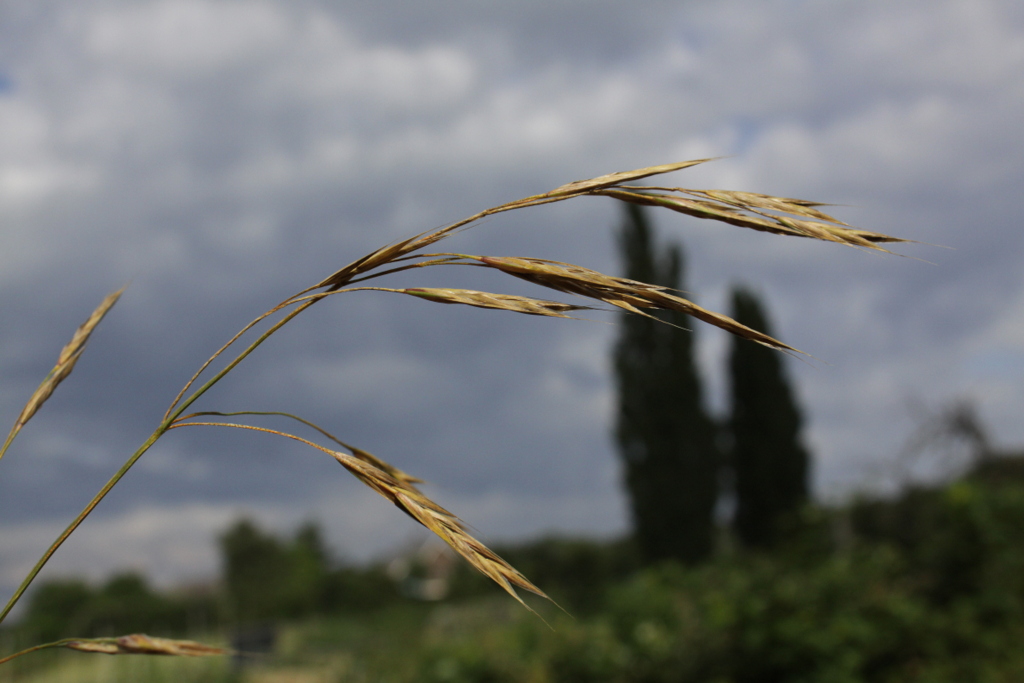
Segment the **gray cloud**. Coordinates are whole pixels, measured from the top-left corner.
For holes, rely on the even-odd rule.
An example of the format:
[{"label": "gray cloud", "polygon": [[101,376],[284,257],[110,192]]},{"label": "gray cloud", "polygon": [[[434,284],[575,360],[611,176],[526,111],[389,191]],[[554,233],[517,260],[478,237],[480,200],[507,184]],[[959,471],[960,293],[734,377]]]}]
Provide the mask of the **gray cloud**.
[{"label": "gray cloud", "polygon": [[[651,3],[644,12],[616,3],[431,4],[170,0],[145,3],[97,1],[77,3],[7,3],[0,18],[0,108],[0,264],[0,409],[13,417],[74,328],[106,291],[132,281],[123,301],[99,330],[79,367],[0,464],[1,582],[9,583],[148,433],[179,386],[208,354],[260,311],[385,242],[572,179],[670,160],[715,155],[733,156],[677,176],[680,184],[753,190],[850,204],[837,212],[852,223],[955,249],[910,246],[901,251],[936,265],[763,235],[668,215],[656,219],[666,238],[683,238],[689,257],[689,284],[703,304],[722,309],[730,283],[742,280],[763,290],[783,338],[826,362],[791,363],[809,418],[819,491],[834,496],[863,480],[867,465],[896,451],[911,427],[906,398],[974,395],[999,439],[1024,440],[1013,406],[1024,398],[1024,288],[1016,196],[1022,180],[1024,17],[1014,3],[954,0],[881,6],[777,2]],[[597,322],[536,320],[368,293],[322,303],[266,345],[204,403],[206,408],[291,410],[433,482],[439,497],[489,537],[521,536],[550,529],[612,534],[627,524],[609,434],[612,401],[606,358],[616,328]],[[282,529],[310,515],[324,519],[333,540],[351,556],[370,557],[415,533],[408,521],[350,481],[334,462],[270,438],[197,429],[172,433],[130,474],[82,531],[84,541],[58,554],[54,571],[161,565],[165,582],[213,571],[211,534],[242,510]],[[617,207],[606,199],[581,201],[488,220],[451,244],[468,252],[544,256],[614,271]],[[724,336],[698,327],[711,403],[723,406]],[[526,286],[457,270],[403,280],[527,292]]]}]

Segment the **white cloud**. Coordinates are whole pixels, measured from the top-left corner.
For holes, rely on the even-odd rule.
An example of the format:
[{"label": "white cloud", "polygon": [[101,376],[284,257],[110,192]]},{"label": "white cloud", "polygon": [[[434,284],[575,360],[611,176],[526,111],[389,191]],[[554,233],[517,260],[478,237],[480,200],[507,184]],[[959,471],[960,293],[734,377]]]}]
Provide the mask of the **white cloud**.
[{"label": "white cloud", "polygon": [[[195,504],[167,507],[149,506],[111,517],[97,517],[86,521],[54,556],[41,578],[64,575],[83,575],[96,580],[116,571],[143,571],[160,585],[172,585],[183,580],[208,580],[217,573],[217,562],[213,539],[245,510],[239,506]],[[4,540],[4,559],[0,567],[0,580],[5,585],[16,585],[65,526],[68,520],[41,520],[31,523],[5,524],[1,527]]]},{"label": "white cloud", "polygon": [[154,76],[164,73],[174,76],[194,77],[263,58],[287,46],[292,33],[287,16],[280,6],[270,2],[247,1],[209,2],[201,0],[164,0],[153,2],[120,4],[100,11],[91,16],[84,32],[85,46],[90,56]]}]

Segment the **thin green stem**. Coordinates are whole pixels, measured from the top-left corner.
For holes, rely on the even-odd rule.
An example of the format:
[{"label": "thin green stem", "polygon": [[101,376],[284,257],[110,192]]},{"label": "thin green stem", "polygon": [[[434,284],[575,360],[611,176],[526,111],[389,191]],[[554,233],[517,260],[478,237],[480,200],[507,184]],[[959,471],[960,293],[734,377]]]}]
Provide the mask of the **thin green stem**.
[{"label": "thin green stem", "polygon": [[[306,296],[309,292],[317,288],[313,287],[302,291],[264,313],[246,325],[208,359],[195,373],[175,397],[164,415],[164,419],[169,418],[187,391],[204,371],[228,348],[253,327],[271,315],[290,305],[307,302],[314,302],[322,298],[345,291],[354,291],[354,289],[338,290],[313,294]],[[370,275],[360,279],[360,281],[402,270],[433,265],[443,265],[442,261],[417,264],[392,271]],[[296,310],[283,321],[286,322],[292,318],[300,311]]]},{"label": "thin green stem", "polygon": [[[440,265],[469,265],[478,266],[481,264],[473,263],[467,263],[461,262],[454,258],[446,258],[444,259],[437,259],[399,267],[380,272],[374,273],[361,277],[350,280],[349,283],[353,284],[403,271],[419,268]],[[415,255],[413,256],[396,259],[393,262],[415,258],[420,258],[429,255]]]},{"label": "thin green stem", "polygon": [[68,638],[52,642],[38,645],[37,645],[1,658],[0,659],[0,665],[22,656],[34,652],[47,649],[62,647],[74,642],[78,642],[83,639]]},{"label": "thin green stem", "polygon": [[281,411],[234,411],[230,412],[210,411],[202,411],[183,416],[176,422],[175,427],[185,425],[184,420],[202,416],[223,416],[225,417],[247,415],[264,416],[278,416],[290,418],[303,424],[317,431],[327,438],[352,452],[357,449],[338,438],[313,422],[293,414]]},{"label": "thin green stem", "polygon": [[327,448],[307,439],[283,431],[243,424],[233,423],[211,422],[178,422],[170,428],[176,428],[196,426],[213,426],[226,427],[250,430],[273,434],[295,440],[333,456],[334,452]]},{"label": "thin green stem", "polygon": [[307,308],[317,302],[320,298],[314,298],[304,302],[272,326],[251,344],[226,366],[198,389],[165,418],[149,437],[108,481],[50,546],[21,583],[0,614],[1,624],[55,552],[80,525],[99,503],[138,460],[173,424],[179,415],[234,368],[275,332]]},{"label": "thin green stem", "polygon": [[404,290],[399,288],[393,288],[369,286],[362,286],[360,287],[347,287],[343,289],[338,289],[327,292],[318,293],[304,298],[298,298],[292,303],[305,302],[314,302],[326,297],[344,293],[360,291],[378,291],[396,293],[408,293]]},{"label": "thin green stem", "polygon": [[135,463],[169,427],[170,421],[164,421],[154,432],[108,481],[60,535],[37,562],[9,600],[0,615],[0,624],[5,619],[32,582],[54,553],[80,525],[98,504],[120,480]]},{"label": "thin green stem", "polygon": [[178,393],[164,415],[164,420],[168,417],[181,399],[202,373],[208,368],[210,364],[247,332],[263,320],[284,308],[300,300],[299,298],[312,289],[306,289],[265,312],[246,325],[208,359],[200,367]]},{"label": "thin green stem", "polygon": [[168,423],[172,423],[193,403],[209,389],[218,382],[273,334],[282,327],[308,308],[324,297],[324,295],[316,295],[315,297],[305,300],[301,305],[297,307],[272,326],[252,343],[225,367],[205,383],[168,415]]}]

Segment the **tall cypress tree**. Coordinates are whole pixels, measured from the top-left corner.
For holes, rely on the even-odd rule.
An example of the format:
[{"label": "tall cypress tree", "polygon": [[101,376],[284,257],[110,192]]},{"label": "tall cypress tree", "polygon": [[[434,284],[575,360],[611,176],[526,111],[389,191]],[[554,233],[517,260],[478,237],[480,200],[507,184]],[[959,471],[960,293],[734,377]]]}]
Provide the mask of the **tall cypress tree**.
[{"label": "tall cypress tree", "polygon": [[[782,353],[733,336],[729,365],[731,378],[731,415],[728,426],[732,437],[731,455],[737,504],[734,527],[741,540],[749,546],[767,548],[777,543],[784,526],[808,498],[809,454],[801,442],[802,417],[784,372]],[[733,317],[739,322],[762,332],[773,335],[763,306],[755,295],[742,287],[735,287],[732,294]]]},{"label": "tall cypress tree", "polygon": [[[677,312],[660,312],[661,322],[637,315],[623,315],[620,337],[615,348],[614,361],[619,400],[616,437],[624,464],[625,482],[630,496],[635,537],[646,562],[674,559],[692,564],[708,556],[713,549],[715,507],[720,456],[716,444],[716,427],[702,407],[700,380],[693,362],[693,333],[684,328],[691,319]],[[626,205],[626,219],[619,236],[627,278],[680,289],[684,267],[682,252],[677,245],[666,250],[661,258],[654,256],[652,229],[641,206]]]}]

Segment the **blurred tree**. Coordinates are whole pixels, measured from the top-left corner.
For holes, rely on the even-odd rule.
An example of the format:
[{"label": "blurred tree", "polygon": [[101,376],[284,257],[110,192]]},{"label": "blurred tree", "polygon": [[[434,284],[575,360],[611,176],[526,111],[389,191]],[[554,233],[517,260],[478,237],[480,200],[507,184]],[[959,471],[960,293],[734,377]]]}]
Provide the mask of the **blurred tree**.
[{"label": "blurred tree", "polygon": [[95,592],[83,580],[53,580],[42,584],[33,592],[25,615],[21,621],[21,626],[35,641],[46,642],[77,635],[84,625],[81,615],[88,604],[94,600]]},{"label": "blurred tree", "polygon": [[240,520],[220,538],[223,567],[223,580],[229,615],[232,620],[242,622],[268,619],[291,615],[295,599],[293,559],[284,544],[275,537],[260,530],[250,520]]},{"label": "blurred tree", "polygon": [[292,609],[299,613],[306,614],[323,612],[323,602],[330,560],[319,526],[311,521],[300,527],[288,552],[291,562],[287,601]]},{"label": "blurred tree", "polygon": [[145,578],[137,573],[126,573],[113,576],[102,586],[85,612],[89,624],[88,631],[95,634],[118,635],[134,631],[157,631],[177,630],[183,626],[185,611],[166,598],[153,591]]},{"label": "blurred tree", "polygon": [[987,469],[1007,454],[995,449],[973,400],[961,398],[931,406],[921,401],[914,401],[909,404],[917,426],[904,447],[897,455],[888,474],[898,486],[905,488],[933,486],[952,481],[978,468]]},{"label": "blurred tree", "polygon": [[[753,547],[770,547],[777,542],[781,525],[793,517],[808,498],[809,456],[800,439],[802,417],[784,372],[783,357],[779,352],[734,336],[729,361],[731,380],[731,414],[728,426],[732,437],[731,460],[735,483],[736,509],[734,528],[742,541]],[[773,336],[763,306],[755,295],[742,287],[735,287],[732,294],[732,315],[739,323]]]},{"label": "blurred tree", "polygon": [[[549,536],[523,543],[494,547],[495,552],[539,585],[561,605],[577,616],[591,615],[601,605],[600,596],[614,584],[634,574],[640,568],[634,539],[598,540],[582,538]],[[492,585],[488,579],[465,563],[459,563],[453,576],[451,596],[458,598],[473,597],[492,594]]]},{"label": "blurred tree", "polygon": [[292,539],[282,539],[261,530],[250,520],[240,520],[220,538],[224,594],[229,620],[240,623],[352,611],[363,611],[381,606],[398,597],[397,589],[380,566],[363,567],[337,566],[326,546],[319,525],[308,523],[299,528]]},{"label": "blurred tree", "polygon": [[[704,410],[701,398],[701,383],[693,361],[693,333],[685,328],[691,319],[676,312],[658,312],[662,322],[641,316],[624,314],[620,322],[621,334],[613,354],[618,391],[617,443],[625,466],[625,480],[631,501],[635,538],[645,562],[673,559],[691,563],[705,559],[713,551],[713,512],[717,497],[720,454],[716,444],[716,427]],[[652,229],[641,206],[626,205],[626,220],[618,236],[627,278],[678,289],[682,287],[684,264],[680,246],[672,246],[659,258],[654,255]]]},{"label": "blurred tree", "polygon": [[192,597],[162,594],[154,590],[142,575],[132,573],[114,575],[102,586],[96,589],[79,580],[60,580],[43,583],[33,594],[27,611],[19,627],[38,641],[50,641],[65,637],[82,637],[120,635],[133,632],[149,632],[182,633],[188,628],[191,617],[198,617],[208,623],[213,613],[214,602],[212,598],[200,596]]}]

